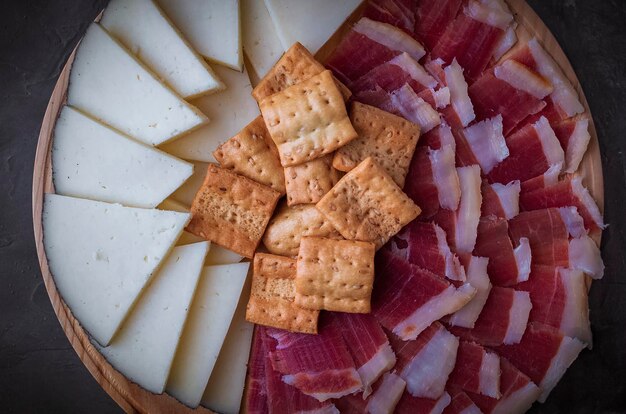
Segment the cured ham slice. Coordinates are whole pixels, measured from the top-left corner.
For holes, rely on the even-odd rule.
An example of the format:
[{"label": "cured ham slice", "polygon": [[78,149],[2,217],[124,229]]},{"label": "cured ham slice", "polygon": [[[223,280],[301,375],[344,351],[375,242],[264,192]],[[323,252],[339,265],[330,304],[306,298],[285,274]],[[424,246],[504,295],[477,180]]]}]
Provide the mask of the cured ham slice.
[{"label": "cured ham slice", "polygon": [[518,40],[516,32],[517,22],[512,22],[508,27],[504,35],[499,42],[496,47],[494,51],[493,58],[493,62],[497,62],[516,44]]},{"label": "cured ham slice", "polygon": [[476,293],[470,302],[461,309],[450,316],[446,322],[452,326],[456,326],[468,328],[473,328],[488,298],[491,289],[491,285],[487,271],[488,263],[488,259],[483,257],[478,257],[466,254],[460,256],[461,262],[466,270],[466,281],[476,289]]},{"label": "cured ham slice", "polygon": [[413,340],[423,331],[435,321],[446,315],[453,313],[461,308],[471,300],[475,293],[475,289],[470,284],[464,284],[457,288],[442,278],[428,271],[411,264],[390,252],[382,249],[376,256],[376,277],[372,302],[373,314],[384,327],[404,340]]},{"label": "cured ham slice", "polygon": [[379,22],[363,17],[355,25],[343,38],[327,61],[327,65],[342,82],[348,84],[362,76],[375,67],[406,51],[415,60],[421,59],[426,53],[422,45],[403,31],[389,24]]},{"label": "cured ham slice", "polygon": [[505,184],[514,180],[524,181],[543,174],[553,165],[563,164],[564,160],[564,153],[549,123],[545,117],[541,117],[536,123],[527,125],[507,138],[506,143],[509,149],[509,156],[493,168],[487,175],[490,182],[497,182]]},{"label": "cured ham slice", "polygon": [[481,207],[481,212],[482,216],[488,216],[492,215],[501,218],[509,220],[519,214],[519,196],[521,189],[520,181],[516,180],[505,185],[498,183],[490,184],[484,180],[481,188],[483,200]]},{"label": "cured ham slice", "polygon": [[556,136],[565,152],[565,167],[564,172],[569,173],[574,173],[578,168],[586,151],[591,138],[588,128],[589,120],[585,115],[581,115],[556,123],[551,123]]},{"label": "cured ham slice", "polygon": [[602,216],[595,201],[586,188],[582,185],[582,177],[574,175],[570,175],[553,185],[527,192],[523,191],[520,195],[520,208],[524,210],[534,210],[555,207],[567,207],[572,206],[577,208],[578,212],[583,219],[586,228],[590,231],[596,231],[605,228]]},{"label": "cured ham slice", "polygon": [[489,258],[488,269],[488,273],[493,284],[500,286],[511,286],[528,279],[531,262],[531,251],[528,239],[522,238],[517,240],[519,244],[515,249],[509,237],[509,229],[508,222],[504,219],[493,216],[486,217],[481,217],[478,227],[478,235],[474,250],[474,254],[480,256]]},{"label": "cured ham slice", "polygon": [[270,352],[273,369],[283,374],[282,381],[297,388],[303,393],[312,397],[321,402],[331,398],[338,398],[356,392],[362,388],[362,383],[351,356],[343,339],[341,331],[332,324],[327,323],[321,326],[318,335],[312,335],[288,332],[272,328],[266,330],[268,336],[276,341],[275,350]]},{"label": "cured ham slice", "polygon": [[581,350],[585,347],[583,343],[577,339],[565,336],[556,329],[547,325],[534,322],[529,324],[520,343],[509,345],[503,345],[495,348],[496,352],[507,359],[521,371],[527,375],[542,390],[538,400],[543,403],[568,368],[577,357]]},{"label": "cured ham slice", "polygon": [[342,414],[361,414],[365,413],[374,414],[392,414],[404,391],[405,387],[405,381],[394,373],[386,373],[374,386],[374,392],[366,399],[357,394],[346,396],[334,402]]},{"label": "cured ham slice", "polygon": [[408,84],[404,85],[391,93],[391,100],[394,110],[393,112],[418,125],[423,133],[426,133],[441,123],[441,118],[435,109],[423,99],[418,96],[415,92]]},{"label": "cured ham slice", "polygon": [[440,149],[448,145],[452,148],[454,154],[456,147],[456,143],[450,127],[446,124],[440,124],[438,127],[433,129],[427,133],[421,136],[418,142],[418,146],[422,146],[429,147],[434,150]]},{"label": "cured ham slice", "polygon": [[412,9],[408,8],[402,4],[402,1],[386,0],[372,0],[368,1],[363,13],[364,16],[374,20],[390,24],[403,30],[412,35],[415,24],[415,15]]},{"label": "cured ham slice", "polygon": [[247,412],[251,414],[264,414],[268,413],[268,392],[267,388],[265,368],[267,357],[267,351],[264,339],[265,335],[265,328],[261,326],[256,326],[248,364],[247,383],[245,389],[245,407],[247,407]]},{"label": "cured ham slice", "polygon": [[597,245],[590,237],[585,235],[578,238],[571,239],[569,246],[569,262],[571,268],[581,270],[594,279],[600,279],[603,277],[605,268],[600,251]]},{"label": "cured ham slice", "polygon": [[445,62],[439,58],[426,64],[426,69],[430,71],[437,79],[441,84],[446,86],[449,90],[450,96],[450,105],[441,111],[446,122],[456,129],[464,128],[475,119],[475,115],[472,103],[468,94],[468,86],[463,74],[463,69],[454,58],[452,63],[444,68]]},{"label": "cured ham slice", "polygon": [[533,265],[549,265],[569,267],[569,233],[559,210],[555,208],[551,208],[519,213],[521,214],[509,221],[509,233],[513,241],[517,241],[523,238],[527,239],[531,249]]},{"label": "cured ham slice", "polygon": [[524,192],[528,192],[554,185],[558,182],[559,175],[562,169],[562,163],[556,163],[558,164],[551,165],[546,172],[536,177],[521,182],[521,189],[520,193]]},{"label": "cured ham slice", "polygon": [[504,358],[500,358],[501,375],[500,376],[500,385],[501,397],[497,399],[478,394],[470,393],[467,394],[471,399],[480,409],[483,414],[520,414],[526,412],[539,397],[541,391],[527,376]]},{"label": "cured ham slice", "polygon": [[372,391],[372,384],[385,372],[391,369],[396,364],[396,357],[383,330],[371,314],[332,313],[327,316],[341,333],[356,366],[364,388],[363,397],[367,397]]},{"label": "cured ham slice", "polygon": [[404,341],[390,333],[391,344],[398,359],[396,367],[399,376],[406,381],[406,391],[415,397],[436,399],[443,394],[447,380],[455,365],[459,340],[449,332],[439,322],[434,322],[413,341]]},{"label": "cured ham slice", "polygon": [[530,311],[532,306],[528,292],[518,291],[513,289],[494,286],[491,291],[483,309],[473,329],[451,327],[450,332],[468,341],[473,341],[485,346],[494,346],[502,344],[512,344],[520,341],[527,325]]},{"label": "cured ham slice", "polygon": [[430,399],[414,397],[407,392],[405,392],[402,396],[396,408],[395,414],[441,414],[451,401],[450,395],[445,391],[438,399]]},{"label": "cured ham slice", "polygon": [[443,414],[482,414],[482,411],[474,403],[464,391],[457,387],[448,387],[447,392],[451,397],[451,401],[449,405],[444,409]]},{"label": "cured ham slice", "polygon": [[461,8],[462,0],[417,0],[415,9],[416,19],[416,23],[414,29],[416,36],[423,42],[427,49],[432,50],[436,45],[450,23],[454,20]]},{"label": "cured ham slice", "polygon": [[488,351],[480,345],[471,342],[461,341],[459,345],[455,366],[449,377],[448,384],[462,389],[468,391],[496,398],[500,397],[500,358],[494,353]]},{"label": "cured ham slice", "polygon": [[432,107],[436,109],[440,109],[448,107],[450,104],[450,91],[448,87],[442,87],[437,90],[431,89],[425,89],[420,92],[416,95],[428,103]]},{"label": "cured ham slice", "polygon": [[501,114],[496,117],[484,120],[464,129],[463,136],[472,152],[473,156],[479,164],[484,174],[488,174],[497,164],[506,159],[509,155],[509,150],[503,134],[503,122]]}]

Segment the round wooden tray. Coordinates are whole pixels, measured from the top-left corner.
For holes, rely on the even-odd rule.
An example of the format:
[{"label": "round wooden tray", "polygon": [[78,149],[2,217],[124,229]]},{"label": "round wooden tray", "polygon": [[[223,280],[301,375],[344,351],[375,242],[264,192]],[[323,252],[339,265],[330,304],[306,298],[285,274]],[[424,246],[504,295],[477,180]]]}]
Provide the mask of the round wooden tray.
[{"label": "round wooden tray", "polygon": [[[158,395],[149,392],[128,380],[110,365],[91,343],[88,336],[59,295],[49,269],[43,245],[42,212],[44,194],[54,192],[50,154],[52,138],[55,123],[61,109],[65,102],[70,70],[75,54],[75,49],[63,69],[51,96],[42,124],[34,163],[32,200],[34,233],[40,268],[51,303],[59,321],[70,342],[81,360],[102,388],[128,413],[212,413],[208,409],[201,407],[192,410],[166,394]],[[554,37],[542,21],[524,0],[507,0],[519,24],[517,33],[521,43],[535,36],[540,40],[544,47],[561,67],[578,92],[581,101],[590,117],[589,129],[591,140],[588,150],[580,165],[579,174],[583,176],[586,185],[602,212],[604,207],[603,178],[599,146],[595,128],[588,105],[581,86],[570,63]],[[350,24],[358,18],[361,10],[357,10],[320,51],[317,56],[322,62],[348,29]],[[599,234],[595,242],[600,242]]]}]

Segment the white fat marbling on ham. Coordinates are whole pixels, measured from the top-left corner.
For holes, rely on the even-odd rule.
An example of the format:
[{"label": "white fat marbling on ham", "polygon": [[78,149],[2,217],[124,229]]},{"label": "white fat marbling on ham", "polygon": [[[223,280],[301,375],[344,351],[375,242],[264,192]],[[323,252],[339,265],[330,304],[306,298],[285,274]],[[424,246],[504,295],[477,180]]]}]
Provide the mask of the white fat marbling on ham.
[{"label": "white fat marbling on ham", "polygon": [[583,236],[587,234],[587,230],[585,228],[583,219],[578,212],[577,207],[563,207],[558,209],[560,216],[567,228],[569,235],[574,238],[578,238]]},{"label": "white fat marbling on ham", "polygon": [[426,133],[441,123],[440,116],[431,105],[418,96],[408,84],[405,85],[391,93],[391,101],[396,111],[406,119],[420,126],[422,133]]},{"label": "white fat marbling on ham", "polygon": [[493,60],[496,62],[500,60],[517,42],[518,40],[516,32],[517,22],[512,22],[507,29],[504,35],[498,44],[495,50],[494,49]]},{"label": "white fat marbling on ham", "polygon": [[566,293],[564,308],[561,321],[559,328],[565,335],[578,339],[587,344],[588,348],[592,349],[592,335],[590,326],[588,296],[585,275],[582,271],[573,269],[559,269],[559,273]]},{"label": "white fat marbling on ham", "polygon": [[491,187],[497,195],[505,215],[505,219],[509,220],[519,214],[519,195],[521,190],[520,181],[516,180],[505,185],[498,183],[491,184]]},{"label": "white fat marbling on ham", "polygon": [[532,305],[528,292],[520,291],[515,291],[512,305],[509,312],[509,323],[504,340],[504,344],[511,344],[518,343],[521,339],[525,331],[527,325],[530,312]]},{"label": "white fat marbling on ham", "polygon": [[463,69],[458,63],[455,58],[444,70],[445,78],[445,83],[450,90],[450,99],[451,105],[463,127],[467,126],[475,117],[473,106],[468,94],[468,85],[463,75]]},{"label": "white fat marbling on ham", "polygon": [[468,304],[449,317],[448,322],[451,326],[457,326],[467,328],[473,328],[475,323],[479,316],[487,300],[491,289],[491,285],[487,271],[488,262],[487,258],[468,255],[464,255],[460,258],[466,270],[466,279],[476,290],[476,294]]},{"label": "white fat marbling on ham", "polygon": [[584,271],[587,274],[594,279],[600,279],[603,277],[605,267],[601,255],[601,253],[596,244],[589,236],[584,235],[578,238],[573,238],[569,243],[569,255],[570,267]]},{"label": "white fat marbling on ham", "polygon": [[475,157],[478,161],[484,174],[488,174],[494,166],[509,156],[509,151],[503,133],[502,115],[497,115],[496,117],[476,123],[464,129],[463,133]]},{"label": "white fat marbling on ham", "polygon": [[471,253],[475,246],[477,235],[477,229],[480,216],[482,197],[480,189],[481,185],[480,170],[479,166],[475,165],[466,167],[457,168],[461,191],[461,195],[459,207],[456,213],[457,220],[455,238],[455,247],[457,253]]},{"label": "white fat marbling on ham", "polygon": [[508,60],[494,68],[494,74],[497,78],[506,82],[514,88],[525,92],[539,99],[543,99],[553,91],[552,85],[536,73],[530,70],[522,64],[514,60]]},{"label": "white fat marbling on ham", "polygon": [[434,182],[437,187],[440,207],[454,211],[458,208],[461,197],[461,192],[460,181],[457,169],[454,166],[454,149],[450,146],[445,146],[439,150],[429,151],[429,156],[432,168]]},{"label": "white fat marbling on ham", "polygon": [[361,18],[353,28],[354,31],[368,37],[374,41],[396,51],[408,53],[413,59],[418,60],[422,58],[426,53],[422,45],[417,41],[404,32],[388,24],[374,21],[367,18]]},{"label": "white fat marbling on ham", "polygon": [[478,1],[470,0],[463,11],[465,14],[473,19],[484,23],[491,26],[497,27],[503,30],[506,30],[513,20],[513,17],[509,11],[505,9],[506,5],[498,4],[497,0],[482,0]]}]

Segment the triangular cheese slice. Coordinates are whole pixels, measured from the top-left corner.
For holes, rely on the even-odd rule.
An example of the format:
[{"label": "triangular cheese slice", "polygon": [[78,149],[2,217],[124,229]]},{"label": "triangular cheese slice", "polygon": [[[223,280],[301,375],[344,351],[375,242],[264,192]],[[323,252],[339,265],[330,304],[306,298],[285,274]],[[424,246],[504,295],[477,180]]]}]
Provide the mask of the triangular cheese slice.
[{"label": "triangular cheese slice", "polygon": [[222,265],[205,267],[199,283],[172,367],[166,388],[167,392],[188,406],[195,407],[199,404],[227,333],[242,292],[242,288],[246,280],[249,263],[237,263],[239,264]]},{"label": "triangular cheese slice", "polygon": [[239,71],[242,69],[243,63],[240,33],[241,29],[239,13],[239,0],[156,0],[168,16],[188,40],[195,50],[209,60]]},{"label": "triangular cheese slice", "polygon": [[171,90],[162,84],[150,71],[131,55],[99,25],[94,23],[88,29],[78,48],[70,75],[67,103],[85,112],[124,133],[146,144],[157,145],[176,138],[182,134],[207,122],[206,116],[183,100]]},{"label": "triangular cheese slice", "polygon": [[239,72],[223,67],[215,67],[216,72],[226,85],[228,89],[218,93],[202,97],[193,101],[196,106],[211,119],[210,123],[173,142],[160,146],[165,151],[182,159],[210,162],[216,162],[213,153],[221,143],[229,139],[236,134],[260,114],[258,105],[251,95],[252,87],[247,71]]},{"label": "triangular cheese slice", "polygon": [[171,199],[180,203],[188,208],[192,203],[199,189],[202,185],[206,176],[209,164],[205,162],[191,161],[194,166],[193,173],[189,179],[172,193],[170,197]]},{"label": "triangular cheese slice", "polygon": [[153,208],[186,181],[193,174],[193,165],[154,148],[140,143],[66,105],[62,111],[56,123],[52,148],[53,181],[58,194],[114,203],[120,203],[127,206]]},{"label": "triangular cheese slice", "polygon": [[80,199],[47,193],[44,200],[43,217],[44,245],[50,270],[59,293],[83,327],[102,345],[107,345],[150,278],[175,243],[190,218],[189,214],[175,212],[124,207],[120,205]]},{"label": "triangular cheese slice", "polygon": [[261,78],[270,70],[285,51],[276,33],[273,22],[263,1],[259,0],[241,0],[242,27],[242,39],[244,52],[251,64],[258,77]]},{"label": "triangular cheese slice", "polygon": [[204,260],[209,246],[208,241],[174,248],[145,290],[109,346],[103,348],[97,346],[108,362],[129,379],[147,390],[158,394],[163,392],[165,385],[188,312],[202,269]]},{"label": "triangular cheese slice", "polygon": [[221,89],[224,87],[201,56],[194,51],[158,7],[153,0],[111,0],[107,6],[100,22],[102,26],[164,81],[177,93],[186,98],[197,96]]}]

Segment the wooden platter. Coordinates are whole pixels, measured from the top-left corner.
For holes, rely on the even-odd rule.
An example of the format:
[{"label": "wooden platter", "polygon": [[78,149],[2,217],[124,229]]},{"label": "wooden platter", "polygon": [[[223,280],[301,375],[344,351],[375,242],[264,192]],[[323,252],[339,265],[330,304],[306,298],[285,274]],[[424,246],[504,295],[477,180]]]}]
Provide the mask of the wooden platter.
[{"label": "wooden platter", "polygon": [[[183,405],[167,394],[157,395],[150,393],[127,379],[110,365],[91,343],[89,338],[60,296],[50,272],[43,244],[42,213],[44,194],[54,192],[50,154],[54,127],[60,111],[65,102],[71,66],[75,55],[75,49],[63,69],[56,84],[44,116],[37,146],[34,167],[32,200],[34,233],[40,268],[53,308],[66,335],[81,360],[102,388],[128,413],[212,413],[208,409],[201,407],[193,410]],[[561,67],[574,86],[586,111],[590,116],[589,130],[591,139],[588,150],[581,163],[578,173],[583,176],[585,184],[596,201],[602,213],[604,209],[604,194],[602,169],[599,145],[596,130],[583,90],[569,61],[550,31],[525,0],[507,0],[519,24],[517,31],[520,44],[533,37],[537,37],[547,51]],[[316,56],[323,62],[353,21],[357,20],[362,10],[358,9],[348,20],[330,39]],[[595,241],[600,244],[600,233]]]}]

